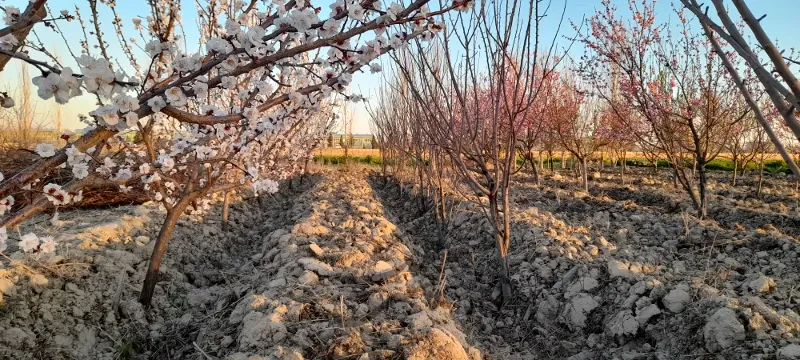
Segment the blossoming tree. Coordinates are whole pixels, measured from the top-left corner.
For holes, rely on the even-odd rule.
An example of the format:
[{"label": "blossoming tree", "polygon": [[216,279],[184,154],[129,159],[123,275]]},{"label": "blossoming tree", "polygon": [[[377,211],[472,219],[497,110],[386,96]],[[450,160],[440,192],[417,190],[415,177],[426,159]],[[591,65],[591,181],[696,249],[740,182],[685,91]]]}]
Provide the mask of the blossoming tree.
[{"label": "blossoming tree", "polygon": [[[144,20],[132,18],[133,29],[146,45],[141,46],[122,28],[125,21],[113,2],[88,1],[88,16],[79,7],[48,19],[45,0],[35,0],[23,11],[5,6],[7,27],[0,32],[0,67],[12,59],[27,63],[42,73],[33,80],[41,97],[63,103],[83,94],[94,96],[99,106],[84,120],[87,124],[80,137],[65,135],[66,147],[37,149],[42,159],[9,179],[0,178],[0,199],[5,199],[0,215],[11,213],[0,220],[0,239],[5,243],[8,228],[49,207],[59,207],[79,200],[82,186],[96,179],[117,183],[121,191],[129,191],[132,181],[141,181],[144,190],[168,212],[155,244],[139,301],[148,305],[155,289],[159,268],[175,223],[186,211],[203,212],[210,208],[210,195],[247,185],[256,193],[277,191],[279,181],[298,171],[330,127],[331,95],[338,93],[353,101],[360,97],[346,91],[354,73],[361,71],[379,56],[415,38],[431,39],[441,27],[432,17],[469,3],[458,1],[431,12],[425,0],[416,0],[406,5],[394,1],[385,10],[380,1],[335,1],[326,15],[309,1],[235,1],[224,4],[217,1],[197,1],[201,49],[193,53],[179,34],[181,0],[163,0],[142,2],[151,14]],[[26,39],[31,28],[42,26],[64,35],[68,31],[85,34],[76,51],[69,50],[77,68],[62,66],[43,45]],[[115,34],[122,50],[116,57],[107,45],[114,40],[99,28],[101,10],[113,13]],[[72,170],[73,179],[66,184],[42,184],[39,180],[61,166]],[[38,194],[35,200],[21,208],[13,208],[14,195],[22,190]],[[33,233],[20,243],[21,250],[46,251],[42,243],[33,248]]]},{"label": "blossoming tree", "polygon": [[715,50],[711,43],[693,32],[681,10],[677,12],[681,24],[674,29],[656,19],[655,1],[628,1],[633,16],[627,20],[619,17],[617,10],[609,0],[603,0],[604,8],[589,19],[589,30],[580,37],[590,52],[583,65],[585,77],[609,99],[610,75],[617,71],[620,75],[619,91],[620,101],[607,101],[612,107],[617,105],[620,114],[634,112],[638,117],[620,117],[644,120],[653,135],[654,144],[656,149],[667,157],[673,169],[676,179],[689,196],[698,218],[706,215],[706,175],[705,166],[719,155],[733,126],[744,118],[750,110],[740,106],[742,99],[737,93],[735,81],[727,74],[723,63],[714,56]]}]

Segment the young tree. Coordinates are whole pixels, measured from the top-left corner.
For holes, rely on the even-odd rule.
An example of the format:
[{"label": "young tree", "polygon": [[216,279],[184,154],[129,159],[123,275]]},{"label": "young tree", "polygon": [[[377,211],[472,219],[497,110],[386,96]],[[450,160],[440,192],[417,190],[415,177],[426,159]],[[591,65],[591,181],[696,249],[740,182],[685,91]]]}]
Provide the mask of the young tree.
[{"label": "young tree", "polygon": [[726,74],[724,64],[715,57],[712,44],[693,34],[682,13],[678,13],[682,26],[675,33],[665,24],[656,22],[654,1],[637,2],[629,0],[630,8],[634,10],[631,20],[627,22],[617,18],[616,9],[609,1],[604,2],[605,9],[599,11],[589,20],[590,26],[589,34],[582,35],[581,40],[591,53],[584,61],[584,72],[596,88],[608,88],[608,74],[614,71],[621,73],[620,86],[621,102],[607,102],[616,107],[623,106],[621,113],[633,112],[646,121],[657,141],[657,149],[666,156],[672,167],[677,180],[689,196],[698,217],[703,218],[706,213],[706,165],[723,150],[732,126],[742,120],[747,113],[739,105],[742,99],[737,94],[735,81]]},{"label": "young tree", "polygon": [[[453,21],[453,30],[444,33],[443,40],[437,44],[442,50],[442,56],[438,57],[419,44],[414,50],[411,64],[396,62],[408,82],[410,92],[429,125],[424,128],[431,143],[444,151],[453,164],[457,178],[482,198],[475,200],[490,221],[498,251],[500,284],[503,299],[509,300],[512,295],[509,262],[511,219],[509,200],[511,175],[517,171],[516,158],[517,137],[523,124],[522,120],[540,94],[538,76],[549,76],[556,62],[539,63],[539,23],[546,10],[540,9],[540,1],[514,1],[508,3],[484,2],[467,17],[458,14]],[[535,70],[540,65],[544,68],[540,73]]]},{"label": "young tree", "polygon": [[588,192],[588,159],[598,150],[607,144],[607,140],[602,129],[602,109],[599,99],[594,99],[584,94],[584,90],[579,89],[575,78],[567,75],[557,86],[555,101],[557,105],[551,108],[552,112],[550,115],[552,130],[559,140],[561,146],[569,152],[579,163],[579,169],[582,176],[582,188]]},{"label": "young tree", "polygon": [[[612,159],[613,166],[619,166],[620,170],[621,183],[625,185],[625,171],[627,167],[627,155],[629,151],[632,151],[637,143],[637,137],[633,134],[633,130],[625,124],[633,124],[637,122],[628,118],[631,114],[620,112],[615,112],[610,106],[604,106],[600,111],[600,126],[598,130],[601,136],[606,140]],[[622,110],[618,105],[617,109]]]}]

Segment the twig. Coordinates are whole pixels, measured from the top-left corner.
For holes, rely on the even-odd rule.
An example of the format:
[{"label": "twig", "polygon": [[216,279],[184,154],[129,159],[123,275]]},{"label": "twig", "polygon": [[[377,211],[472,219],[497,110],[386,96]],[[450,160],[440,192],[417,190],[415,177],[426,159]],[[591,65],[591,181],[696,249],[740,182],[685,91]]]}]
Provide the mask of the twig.
[{"label": "twig", "polygon": [[205,358],[209,360],[213,360],[213,358],[206,353],[199,347],[197,343],[193,341],[193,344],[196,349],[203,355],[204,355]]},{"label": "twig", "polygon": [[440,272],[439,281],[439,298],[438,302],[440,303],[442,302],[444,298],[445,280],[446,276],[445,271],[445,267],[447,259],[448,251],[446,248],[444,252],[443,260]]}]

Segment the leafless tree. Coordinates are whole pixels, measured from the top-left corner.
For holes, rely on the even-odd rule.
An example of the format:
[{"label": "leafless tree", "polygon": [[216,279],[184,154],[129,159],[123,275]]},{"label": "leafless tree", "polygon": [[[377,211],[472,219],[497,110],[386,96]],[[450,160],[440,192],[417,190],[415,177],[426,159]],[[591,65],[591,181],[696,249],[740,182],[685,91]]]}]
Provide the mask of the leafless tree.
[{"label": "leafless tree", "polygon": [[[443,57],[436,57],[431,50],[434,46],[425,46],[418,42],[412,52],[411,63],[396,62],[403,75],[407,78],[410,92],[429,126],[424,127],[430,141],[444,152],[452,163],[458,180],[466,183],[479,198],[474,200],[483,210],[490,222],[499,257],[499,277],[503,297],[506,301],[513,296],[508,259],[510,249],[511,211],[509,204],[510,177],[517,170],[516,157],[517,137],[524,119],[539,94],[541,82],[536,77],[549,76],[556,61],[539,62],[539,24],[545,12],[540,6],[540,1],[513,1],[508,2],[483,2],[469,14],[457,14],[451,20],[452,27],[435,46],[441,49]],[[550,67],[541,72],[535,69],[545,66]]]}]

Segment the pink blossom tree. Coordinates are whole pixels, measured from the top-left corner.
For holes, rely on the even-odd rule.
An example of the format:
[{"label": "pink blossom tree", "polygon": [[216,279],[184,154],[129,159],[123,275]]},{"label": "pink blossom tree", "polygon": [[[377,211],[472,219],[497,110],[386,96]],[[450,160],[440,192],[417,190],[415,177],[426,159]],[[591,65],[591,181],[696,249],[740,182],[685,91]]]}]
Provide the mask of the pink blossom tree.
[{"label": "pink blossom tree", "polygon": [[597,88],[606,90],[604,95],[608,100],[613,98],[607,91],[613,87],[612,79],[619,79],[619,101],[607,101],[612,107],[620,108],[619,113],[633,112],[646,121],[654,137],[656,147],[670,162],[676,179],[689,197],[698,217],[703,218],[706,213],[706,164],[716,158],[723,149],[732,125],[742,120],[749,111],[738,105],[743,101],[736,91],[736,83],[726,72],[724,64],[716,57],[714,48],[709,41],[693,33],[681,11],[677,13],[682,24],[675,29],[668,27],[666,23],[656,22],[655,1],[628,1],[632,15],[628,22],[619,18],[616,9],[609,1],[604,0],[604,8],[589,19],[589,31],[579,37],[590,53],[584,58],[583,69],[587,79]]}]

